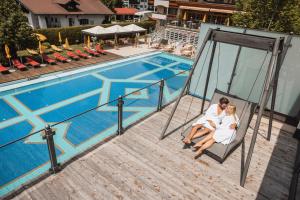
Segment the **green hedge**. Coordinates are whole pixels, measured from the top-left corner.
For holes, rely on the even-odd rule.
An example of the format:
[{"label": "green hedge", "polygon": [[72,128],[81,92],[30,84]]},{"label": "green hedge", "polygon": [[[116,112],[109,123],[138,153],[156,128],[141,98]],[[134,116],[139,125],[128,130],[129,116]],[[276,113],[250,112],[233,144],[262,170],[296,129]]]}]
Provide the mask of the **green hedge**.
[{"label": "green hedge", "polygon": [[[78,40],[81,44],[83,41],[81,40],[83,40],[81,31],[95,26],[87,25],[89,26],[82,26],[70,27],[58,28],[38,29],[35,30],[35,32],[45,35],[47,38],[47,42],[54,44],[59,45],[58,37],[58,33],[61,32],[61,34],[63,42],[64,42],[65,37],[67,37],[70,44],[75,44]],[[137,22],[133,24],[135,24],[144,28],[148,30],[151,29],[153,30],[155,25],[155,21],[145,21],[141,22]],[[133,23],[134,22],[125,22],[123,23],[117,23],[122,26],[128,25]],[[100,26],[104,27],[108,27],[117,24],[103,24]]]}]

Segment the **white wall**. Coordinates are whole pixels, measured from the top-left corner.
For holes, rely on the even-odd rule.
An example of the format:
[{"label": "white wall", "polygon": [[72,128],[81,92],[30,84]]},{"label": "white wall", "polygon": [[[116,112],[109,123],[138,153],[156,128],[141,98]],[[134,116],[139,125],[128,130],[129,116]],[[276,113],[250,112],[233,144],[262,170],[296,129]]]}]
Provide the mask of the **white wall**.
[{"label": "white wall", "polygon": [[37,16],[39,25],[38,27],[34,27],[37,28],[47,28],[46,21],[44,16],[39,15]]},{"label": "white wall", "polygon": [[28,16],[29,24],[34,28],[48,28],[46,22],[45,17],[51,18],[49,17],[58,18],[56,19],[60,22],[60,26],[63,27],[68,27],[69,25],[69,18],[73,18],[74,20],[74,26],[78,26],[80,25],[79,20],[82,19],[88,19],[89,21],[89,25],[101,25],[105,19],[105,15],[61,15],[35,15],[31,13],[27,14],[27,18]]}]

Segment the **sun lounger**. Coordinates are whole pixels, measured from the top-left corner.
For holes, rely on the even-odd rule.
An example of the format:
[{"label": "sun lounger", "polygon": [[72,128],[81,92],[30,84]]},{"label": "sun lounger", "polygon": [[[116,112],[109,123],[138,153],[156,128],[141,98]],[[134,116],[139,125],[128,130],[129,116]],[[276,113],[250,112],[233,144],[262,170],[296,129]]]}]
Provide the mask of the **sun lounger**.
[{"label": "sun lounger", "polygon": [[89,57],[88,55],[84,53],[79,50],[75,50],[75,53],[80,57],[86,59]]},{"label": "sun lounger", "polygon": [[168,45],[164,47],[163,50],[167,52],[171,52],[175,49],[174,48],[172,45]]},{"label": "sun lounger", "polygon": [[86,47],[83,49],[88,53],[93,56],[99,56],[101,55],[97,52],[90,49]]},{"label": "sun lounger", "polygon": [[151,46],[151,48],[159,49],[161,45],[158,43],[153,43]]},{"label": "sun lounger", "polygon": [[104,55],[108,52],[104,50],[103,50],[101,46],[99,45],[100,44],[96,45],[96,50],[99,54],[100,53]]},{"label": "sun lounger", "polygon": [[67,51],[67,53],[68,57],[69,57],[74,60],[78,60],[81,58],[79,56],[74,53],[70,51]]},{"label": "sun lounger", "polygon": [[64,51],[63,50],[59,48],[55,45],[51,45],[51,48],[55,51],[60,52]]},{"label": "sun lounger", "polygon": [[26,51],[32,55],[38,55],[38,52],[32,49],[27,49],[29,48],[25,49],[28,50]]},{"label": "sun lounger", "polygon": [[184,50],[182,51],[181,52],[182,57],[183,56],[187,56],[188,57],[192,56],[193,52],[192,50]]},{"label": "sun lounger", "polygon": [[4,67],[1,63],[0,65],[0,72],[3,73],[8,73],[9,72],[8,68]]},{"label": "sun lounger", "polygon": [[32,67],[40,67],[40,63],[39,63],[32,59],[33,58],[26,57],[26,63],[24,64],[29,65]]},{"label": "sun lounger", "polygon": [[20,70],[23,70],[27,68],[26,66],[17,59],[13,59],[12,62],[14,66],[15,67]]},{"label": "sun lounger", "polygon": [[53,53],[54,58],[59,61],[62,62],[67,62],[68,59],[61,55],[62,54],[57,53]]},{"label": "sun lounger", "polygon": [[187,44],[183,46],[181,50],[183,51],[186,50],[192,50],[194,46],[190,44]]},{"label": "sun lounger", "polygon": [[63,47],[65,50],[72,51],[74,50],[70,47],[68,46],[67,46],[64,44],[63,43]]},{"label": "sun lounger", "polygon": [[49,57],[45,54],[42,55],[43,60],[49,64],[53,64],[51,65],[56,64],[56,61],[53,59]]}]

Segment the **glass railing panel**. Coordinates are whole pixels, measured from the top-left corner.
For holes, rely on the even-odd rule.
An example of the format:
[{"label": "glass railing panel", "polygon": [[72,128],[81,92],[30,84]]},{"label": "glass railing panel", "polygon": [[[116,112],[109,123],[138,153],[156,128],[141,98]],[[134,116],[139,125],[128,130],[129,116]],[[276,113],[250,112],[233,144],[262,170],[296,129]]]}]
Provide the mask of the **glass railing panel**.
[{"label": "glass railing panel", "polygon": [[[43,131],[37,132],[33,134],[34,127],[33,124],[28,121],[21,121],[10,127],[0,129],[0,135],[1,137],[0,144],[0,196],[8,193],[22,186],[23,184],[35,179],[48,172],[50,167],[49,156],[46,140],[44,140],[42,136],[44,133]],[[57,145],[56,147],[56,153],[58,156],[61,155],[62,151]]]},{"label": "glass railing panel", "polygon": [[178,98],[182,90],[187,79],[189,74],[189,70],[185,69],[187,70],[182,70],[173,76],[171,76],[165,79],[164,81],[163,100],[163,104],[164,106],[172,102]]},{"label": "glass railing panel", "polygon": [[156,111],[157,111],[158,108],[160,88],[159,86],[159,82],[151,85],[137,90],[137,88],[133,90],[129,88],[126,88],[126,94],[123,99],[124,100],[123,111],[123,127],[126,127],[144,118],[150,114]]}]

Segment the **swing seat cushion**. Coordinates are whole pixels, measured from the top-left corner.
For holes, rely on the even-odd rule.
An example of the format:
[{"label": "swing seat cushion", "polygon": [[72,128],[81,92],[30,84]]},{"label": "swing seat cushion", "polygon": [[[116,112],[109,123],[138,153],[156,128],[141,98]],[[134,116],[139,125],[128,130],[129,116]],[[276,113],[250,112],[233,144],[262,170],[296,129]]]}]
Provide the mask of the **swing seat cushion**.
[{"label": "swing seat cushion", "polygon": [[[221,97],[225,97],[229,99],[230,103],[234,104],[235,105],[237,109],[237,113],[235,113],[239,116],[240,120],[240,123],[238,128],[236,132],[236,137],[234,141],[227,145],[222,144],[220,143],[216,143],[205,151],[205,153],[209,156],[213,158],[221,163],[225,161],[225,160],[242,142],[244,138],[248,128],[251,119],[252,119],[256,106],[256,104],[242,99],[233,95],[230,95],[226,93],[216,90],[214,94],[210,103],[210,104],[214,104],[218,103]],[[192,141],[193,143],[194,144],[198,142],[206,136],[202,136],[204,137],[197,138]],[[191,127],[184,131],[183,136],[185,136],[191,131]]]}]

